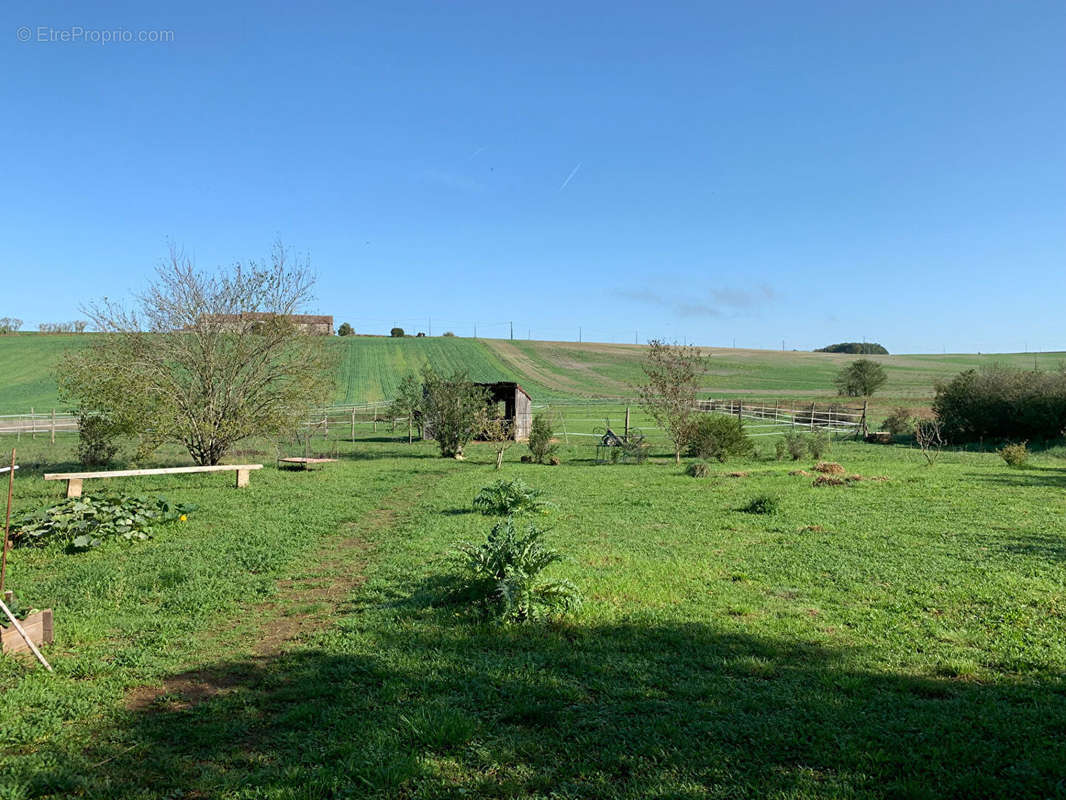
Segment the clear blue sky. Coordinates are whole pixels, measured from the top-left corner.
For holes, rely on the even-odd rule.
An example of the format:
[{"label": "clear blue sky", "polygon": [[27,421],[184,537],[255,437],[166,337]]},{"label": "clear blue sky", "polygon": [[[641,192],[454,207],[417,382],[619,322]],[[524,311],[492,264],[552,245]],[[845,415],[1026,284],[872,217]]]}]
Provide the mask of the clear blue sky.
[{"label": "clear blue sky", "polygon": [[[839,340],[876,339],[895,352],[1066,349],[1066,2],[522,3],[491,2],[273,3],[67,3],[9,0],[0,9],[0,313],[36,323],[77,318],[79,304],[100,295],[121,296],[142,286],[172,238],[206,268],[267,254],[275,236],[310,256],[320,276],[318,309],[365,332],[384,332],[395,321],[409,330],[431,330],[506,337],[512,319],[516,337],[587,339],[626,341],[654,336],[716,345],[811,348]],[[172,31],[166,43],[46,41],[79,26],[86,31]]]}]

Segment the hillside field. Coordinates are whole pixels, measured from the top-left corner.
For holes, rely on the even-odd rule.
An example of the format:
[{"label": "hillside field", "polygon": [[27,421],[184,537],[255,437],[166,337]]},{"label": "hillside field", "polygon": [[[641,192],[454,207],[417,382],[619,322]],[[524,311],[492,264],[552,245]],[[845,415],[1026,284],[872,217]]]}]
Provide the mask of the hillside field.
[{"label": "hillside field", "polygon": [[[388,400],[401,377],[428,362],[445,371],[463,368],[476,380],[518,380],[537,402],[634,397],[633,386],[641,380],[641,363],[645,347],[636,345],[431,337],[394,339],[386,337],[333,337],[326,344],[337,351],[336,404],[348,404]],[[857,356],[806,352],[704,348],[711,360],[704,388],[707,396],[767,400],[819,401],[833,399],[833,374]],[[26,333],[0,337],[0,415],[61,407],[53,374],[63,352],[100,334],[54,335]],[[1066,362],[1066,352],[1032,354],[970,354],[869,356],[885,365],[890,381],[875,399],[881,408],[898,403],[922,406],[932,396],[935,382],[965,369],[999,363],[1017,367],[1054,369]]]}]

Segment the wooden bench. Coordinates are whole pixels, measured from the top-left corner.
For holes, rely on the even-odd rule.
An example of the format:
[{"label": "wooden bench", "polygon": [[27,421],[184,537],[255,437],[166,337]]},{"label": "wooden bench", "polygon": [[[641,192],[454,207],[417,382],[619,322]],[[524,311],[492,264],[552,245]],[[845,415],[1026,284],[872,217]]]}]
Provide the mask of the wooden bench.
[{"label": "wooden bench", "polygon": [[236,471],[236,488],[248,486],[250,471],[262,469],[263,464],[246,464],[244,465],[223,465],[144,469],[67,473],[53,473],[44,475],[44,480],[67,480],[67,498],[82,496],[82,481],[88,479],[193,473]]},{"label": "wooden bench", "polygon": [[338,459],[330,458],[296,457],[284,457],[278,459],[278,466],[286,465],[287,466],[299,467],[305,470],[310,469],[313,465],[317,465],[327,463],[336,463]]}]

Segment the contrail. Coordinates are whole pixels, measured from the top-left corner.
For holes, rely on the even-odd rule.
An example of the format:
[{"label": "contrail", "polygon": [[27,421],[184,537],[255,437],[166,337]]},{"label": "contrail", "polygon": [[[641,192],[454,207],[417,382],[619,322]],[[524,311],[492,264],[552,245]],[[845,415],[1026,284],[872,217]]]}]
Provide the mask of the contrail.
[{"label": "contrail", "polygon": [[560,187],[560,191],[566,187],[579,170],[583,162],[579,162],[573,169],[564,181]]},{"label": "contrail", "polygon": [[485,150],[486,148],[483,146],[478,148],[469,156],[467,160],[471,160]]}]

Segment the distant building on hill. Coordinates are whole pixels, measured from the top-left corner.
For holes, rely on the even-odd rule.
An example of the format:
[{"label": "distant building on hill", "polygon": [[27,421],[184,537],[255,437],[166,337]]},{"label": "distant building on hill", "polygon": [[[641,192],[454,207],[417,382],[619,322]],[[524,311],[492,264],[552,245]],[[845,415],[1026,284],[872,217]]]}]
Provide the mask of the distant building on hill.
[{"label": "distant building on hill", "polygon": [[[331,336],[334,332],[332,315],[291,315],[287,318],[302,332],[310,335]],[[268,312],[242,312],[238,314],[228,314],[208,315],[207,320],[221,322],[225,328],[238,329],[250,324],[270,320],[278,315]]]}]

